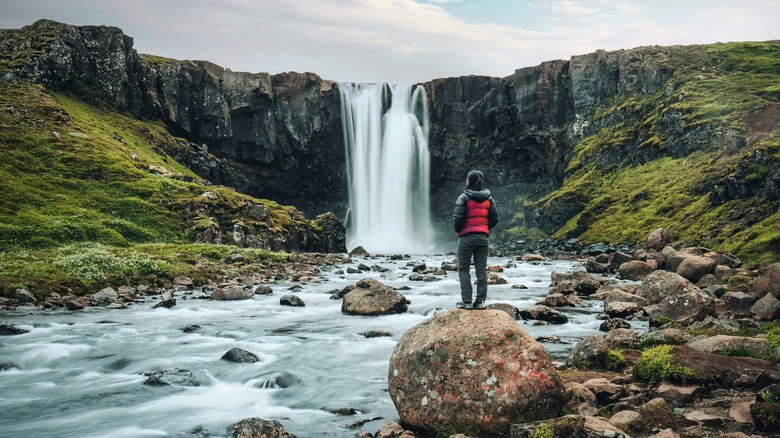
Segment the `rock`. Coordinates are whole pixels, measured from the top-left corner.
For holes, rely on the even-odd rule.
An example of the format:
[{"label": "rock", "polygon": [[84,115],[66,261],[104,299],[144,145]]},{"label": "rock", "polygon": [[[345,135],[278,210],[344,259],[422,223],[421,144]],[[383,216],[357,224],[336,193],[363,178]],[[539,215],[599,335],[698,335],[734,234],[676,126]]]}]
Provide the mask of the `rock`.
[{"label": "rock", "polygon": [[682,386],[663,382],[656,390],[656,395],[662,398],[673,407],[680,407],[689,404],[699,397],[703,395],[704,392],[700,386]]},{"label": "rock", "polygon": [[611,318],[622,318],[631,317],[640,310],[639,306],[635,303],[631,302],[611,301],[609,303],[605,303],[604,309],[606,314]]},{"label": "rock", "polygon": [[379,330],[369,330],[365,332],[364,331],[363,336],[366,338],[387,337],[391,337],[392,336],[390,332]]},{"label": "rock", "polygon": [[692,323],[689,327],[691,329],[702,330],[719,333],[737,332],[741,329],[740,323],[734,319],[708,316],[704,320]]},{"label": "rock", "polygon": [[520,319],[520,313],[519,309],[514,306],[510,304],[504,303],[494,303],[485,307],[488,309],[495,310],[499,310],[504,312],[514,319]]},{"label": "rock", "polygon": [[661,301],[665,297],[678,295],[699,289],[688,280],[677,274],[672,272],[658,270],[648,275],[641,285],[637,289],[635,294],[647,300],[647,304],[655,304]]},{"label": "rock", "polygon": [[575,382],[569,382],[565,384],[565,394],[568,401],[563,411],[574,412],[580,415],[596,415],[598,412],[598,405],[595,393],[582,384]]},{"label": "rock", "polygon": [[256,417],[244,419],[227,427],[227,436],[231,438],[296,438],[296,436],[286,430],[282,424],[274,420],[266,420]]},{"label": "rock", "polygon": [[700,338],[696,338],[685,344],[689,347],[699,351],[716,354],[733,355],[755,357],[771,357],[773,352],[767,339],[763,338],[744,337],[738,336],[717,335],[715,336]]},{"label": "rock", "polygon": [[359,256],[368,256],[370,255],[362,246],[358,246],[353,249],[353,250],[349,252],[350,257]]},{"label": "rock", "polygon": [[756,319],[763,320],[774,320],[780,318],[780,301],[774,297],[774,295],[768,293],[754,303],[749,312],[754,315]]},{"label": "rock", "polygon": [[143,382],[144,385],[155,386],[200,386],[201,383],[190,370],[176,369],[174,370],[169,370],[157,371],[148,375],[147,380]]},{"label": "rock", "polygon": [[456,310],[439,313],[413,327],[398,341],[390,360],[388,380],[389,393],[402,420],[410,426],[434,432],[447,430],[452,424],[468,424],[485,433],[506,433],[511,424],[519,420],[530,421],[554,417],[565,403],[563,384],[543,347],[527,335],[513,319],[503,312],[493,310],[473,311]]},{"label": "rock", "polygon": [[600,337],[596,335],[588,335],[579,341],[574,347],[567,358],[565,363],[567,367],[590,368],[599,367],[606,362],[608,354],[610,350],[606,342]]},{"label": "rock", "polygon": [[280,305],[286,306],[299,307],[304,307],[305,305],[304,301],[296,295],[292,294],[284,294],[280,299]]},{"label": "rock", "polygon": [[200,326],[196,324],[189,324],[181,330],[185,333],[192,333],[197,332],[201,330],[201,326]]},{"label": "rock", "polygon": [[255,287],[254,288],[254,294],[257,295],[272,295],[274,290],[270,287],[266,285],[259,285]]},{"label": "rock", "polygon": [[65,305],[67,309],[73,311],[78,310],[82,310],[86,307],[90,305],[91,302],[90,297],[71,297],[65,299]]},{"label": "rock", "polygon": [[704,289],[718,285],[719,282],[718,277],[713,274],[706,274],[694,284],[701,289]]},{"label": "rock", "polygon": [[16,299],[19,306],[36,306],[39,304],[37,298],[28,290],[23,288],[15,290],[14,298]]},{"label": "rock", "polygon": [[701,411],[691,411],[685,414],[684,413],[684,418],[689,421],[693,422],[706,427],[717,427],[721,426],[724,422],[723,418],[711,415]]},{"label": "rock", "polygon": [[582,307],[586,306],[585,302],[577,296],[572,294],[566,295],[559,293],[553,293],[546,296],[536,304],[549,307]]},{"label": "rock", "polygon": [[173,284],[177,286],[191,287],[193,286],[193,282],[189,277],[183,276],[178,276],[173,279]]},{"label": "rock", "polygon": [[753,419],[750,413],[750,406],[753,402],[738,402],[731,406],[728,413],[730,418],[737,423],[753,423]]},{"label": "rock", "polygon": [[667,232],[664,228],[658,228],[650,233],[647,238],[646,242],[647,248],[655,250],[660,250],[666,246],[670,242],[670,238]]},{"label": "rock", "polygon": [[536,254],[523,254],[525,255],[521,256],[520,260],[530,262],[544,262],[546,258],[542,255]]},{"label": "rock", "polygon": [[601,331],[608,332],[614,329],[628,329],[632,326],[628,322],[620,318],[614,318],[603,322],[598,329]]},{"label": "rock", "polygon": [[668,328],[642,334],[640,338],[641,344],[649,346],[665,344],[674,345],[681,345],[686,343],[694,337],[682,329]]},{"label": "rock", "polygon": [[29,330],[19,328],[12,325],[6,324],[0,324],[0,336],[8,336],[24,334],[29,332]]},{"label": "rock", "polygon": [[93,306],[106,306],[110,304],[120,297],[118,294],[112,287],[107,287],[94,294],[91,295],[91,302]]},{"label": "rock", "polygon": [[613,347],[634,348],[639,344],[642,335],[640,332],[626,328],[614,328],[609,331],[604,338],[604,340],[608,345]]},{"label": "rock", "polygon": [[600,263],[592,259],[588,259],[585,264],[586,272],[590,273],[603,274],[609,272],[609,265],[606,263]]},{"label": "rock", "polygon": [[487,272],[498,273],[504,272],[504,268],[501,266],[488,266],[487,268]]},{"label": "rock", "polygon": [[342,306],[342,312],[355,315],[377,315],[403,313],[407,311],[408,305],[408,301],[403,295],[392,288],[372,278],[364,278],[357,283],[355,288],[344,295]]},{"label": "rock", "polygon": [[753,294],[758,299],[762,298],[768,294],[773,295],[776,299],[780,300],[780,263],[774,263],[763,269],[761,273],[756,279],[753,285]]},{"label": "rock", "polygon": [[632,410],[624,410],[617,413],[610,417],[608,421],[615,426],[620,429],[625,431],[629,431],[636,428],[641,425],[642,421],[642,417],[640,413]]},{"label": "rock", "polygon": [[524,290],[529,288],[525,285],[521,284],[515,284],[510,288],[515,289],[519,289]]},{"label": "rock", "polygon": [[584,296],[588,296],[596,292],[601,286],[601,282],[583,270],[569,273],[551,272],[551,293],[557,293],[568,294],[573,293]]},{"label": "rock", "polygon": [[624,390],[622,386],[614,383],[605,378],[594,378],[584,382],[583,385],[595,394],[599,405],[608,405],[620,399],[624,394]]},{"label": "rock", "polygon": [[499,285],[508,284],[507,280],[499,275],[497,274],[488,274],[487,281],[488,285]]},{"label": "rock", "polygon": [[569,321],[567,316],[558,311],[545,306],[537,305],[525,309],[521,309],[519,313],[520,317],[524,320],[536,320],[548,322],[554,324],[564,324]]},{"label": "rock", "polygon": [[221,359],[231,362],[242,363],[254,363],[260,361],[260,358],[255,354],[240,348],[236,347],[232,348],[221,357]]},{"label": "rock", "polygon": [[211,300],[245,300],[254,298],[254,293],[250,290],[245,289],[239,286],[233,286],[226,289],[218,288],[214,290],[211,296]]},{"label": "rock", "polygon": [[390,420],[380,427],[374,435],[374,438],[400,438],[405,432],[402,426],[397,423],[397,422]]},{"label": "rock", "polygon": [[760,388],[774,382],[780,382],[780,365],[764,360],[752,358],[723,356],[699,351],[686,346],[675,346],[671,351],[673,363],[678,366],[689,368],[693,373],[695,382],[699,384],[729,388]]},{"label": "rock", "polygon": [[683,277],[694,283],[698,282],[706,275],[713,274],[713,273],[717,264],[712,258],[691,255],[684,258],[677,267],[676,272]]},{"label": "rock", "polygon": [[633,260],[620,265],[618,269],[618,275],[621,279],[632,280],[643,280],[651,273],[655,271],[655,267],[643,261]]},{"label": "rock", "polygon": [[715,315],[715,309],[716,305],[714,297],[697,288],[693,291],[664,297],[658,304],[644,308],[650,319],[650,326],[664,325],[659,322],[663,320],[683,325],[689,325],[696,321],[700,321],[709,316]]},{"label": "rock", "polygon": [[510,434],[510,438],[530,438],[544,435],[536,435],[535,432],[540,424],[544,424],[551,430],[553,438],[600,438],[604,437],[617,438],[631,438],[626,433],[610,423],[605,419],[599,417],[576,415],[567,415],[551,420],[537,423],[517,424],[512,426]]},{"label": "rock", "polygon": [[680,438],[680,437],[673,429],[669,428],[665,429],[664,429],[657,433],[647,438]]},{"label": "rock", "polygon": [[720,298],[721,298],[730,314],[737,316],[747,316],[751,314],[751,309],[757,300],[753,295],[742,292],[737,292],[733,291],[724,293]]},{"label": "rock", "polygon": [[152,309],[161,308],[159,307],[166,308],[171,308],[175,306],[177,302],[175,298],[168,298],[170,299],[165,299],[160,301],[152,306]]}]

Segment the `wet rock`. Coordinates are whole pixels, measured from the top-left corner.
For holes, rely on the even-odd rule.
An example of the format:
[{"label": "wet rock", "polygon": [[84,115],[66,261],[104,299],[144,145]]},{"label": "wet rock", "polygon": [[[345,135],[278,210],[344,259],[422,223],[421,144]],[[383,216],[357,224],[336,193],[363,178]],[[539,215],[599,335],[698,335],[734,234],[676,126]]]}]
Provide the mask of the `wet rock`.
[{"label": "wet rock", "polygon": [[18,301],[14,299],[4,298],[6,297],[0,297],[0,310],[14,310],[18,305]]},{"label": "wet rock", "polygon": [[361,270],[352,267],[348,267],[346,271],[349,274],[359,274],[363,272]]},{"label": "wet rock", "polygon": [[365,332],[364,331],[363,336],[366,338],[387,337],[392,337],[391,333],[387,332],[388,331],[374,330],[369,330]]},{"label": "wet rock", "polygon": [[254,294],[257,295],[272,295],[274,290],[270,287],[266,285],[259,285],[254,288]]},{"label": "wet rock", "polygon": [[165,299],[160,301],[152,306],[152,309],[161,308],[159,307],[166,308],[171,308],[175,306],[177,302],[175,298],[168,298],[170,299]]},{"label": "wet rock", "polygon": [[525,254],[519,258],[521,261],[534,262],[543,262],[545,261],[545,257],[543,255],[537,254]]},{"label": "wet rock", "polygon": [[583,296],[588,296],[596,292],[601,286],[601,282],[583,270],[570,273],[551,272],[551,293],[558,293],[567,294],[574,293]]},{"label": "wet rock", "polygon": [[157,371],[146,376],[148,376],[147,380],[143,382],[144,385],[155,386],[199,386],[202,384],[191,371],[182,369],[175,369],[173,370],[167,370]]},{"label": "wet rock", "polygon": [[554,417],[565,403],[562,383],[544,348],[525,333],[515,321],[504,312],[493,310],[473,311],[455,310],[440,313],[413,327],[398,341],[390,360],[388,383],[390,395],[402,420],[410,426],[435,432],[447,430],[453,424],[468,424],[485,433],[505,433],[516,419],[521,418],[528,421]]},{"label": "wet rock", "polygon": [[14,297],[17,301],[17,306],[36,306],[39,304],[37,299],[29,290],[22,288],[15,291]]},{"label": "wet rock", "polygon": [[409,276],[409,280],[412,281],[421,281],[428,282],[441,281],[442,279],[438,277],[431,275],[416,273],[414,273]]},{"label": "wet rock", "polygon": [[254,295],[252,291],[239,286],[233,286],[225,289],[221,288],[218,288],[212,292],[211,299],[223,301],[242,300],[252,299]]},{"label": "wet rock", "polygon": [[91,295],[91,302],[93,306],[106,306],[110,304],[120,297],[118,294],[112,287],[107,287],[94,294]]},{"label": "wet rock", "polygon": [[383,284],[372,278],[364,278],[357,283],[355,288],[351,290],[344,295],[341,311],[345,313],[356,315],[377,315],[403,313],[407,311],[408,305],[408,301],[405,296],[395,290],[391,287]]},{"label": "wet rock", "polygon": [[515,289],[519,289],[524,290],[529,288],[525,285],[521,284],[515,284],[510,288]]},{"label": "wet rock", "polygon": [[593,259],[588,259],[585,264],[586,272],[590,273],[601,274],[608,273],[609,269],[609,265],[606,263],[600,263]]},{"label": "wet rock", "polygon": [[562,313],[558,311],[542,305],[537,305],[524,309],[520,309],[519,316],[524,320],[533,320],[544,321],[553,324],[564,324],[568,321],[568,317]]},{"label": "wet rock", "polygon": [[353,249],[353,250],[349,252],[350,257],[359,256],[368,256],[370,255],[362,246],[358,246]]},{"label": "wet rock", "polygon": [[280,305],[286,306],[299,307],[304,307],[305,305],[304,301],[296,295],[292,294],[284,294],[280,299]]},{"label": "wet rock", "polygon": [[357,267],[358,270],[363,271],[370,271],[371,269],[369,266],[363,263],[360,263]]},{"label": "wet rock", "polygon": [[181,330],[185,333],[192,333],[197,332],[201,330],[201,326],[200,326],[196,324],[189,324]]},{"label": "wet rock", "polygon": [[0,324],[0,336],[8,336],[24,334],[29,332],[29,330],[24,329],[16,327],[12,325],[6,324]]},{"label": "wet rock", "polygon": [[503,277],[497,274],[488,274],[488,276],[487,281],[488,285],[499,285],[508,284],[507,280]]},{"label": "wet rock", "polygon": [[256,417],[244,419],[227,427],[227,436],[231,438],[296,438],[296,436],[286,430],[282,424],[274,420],[266,420]]},{"label": "wet rock", "polygon": [[232,348],[221,357],[221,359],[231,362],[242,363],[254,363],[260,361],[260,358],[255,354],[240,348],[236,347]]}]

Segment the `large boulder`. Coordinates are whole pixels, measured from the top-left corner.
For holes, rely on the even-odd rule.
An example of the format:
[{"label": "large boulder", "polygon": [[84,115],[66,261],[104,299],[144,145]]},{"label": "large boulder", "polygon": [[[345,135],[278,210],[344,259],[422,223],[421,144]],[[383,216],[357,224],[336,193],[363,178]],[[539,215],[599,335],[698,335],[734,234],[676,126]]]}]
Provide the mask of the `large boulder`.
[{"label": "large boulder", "polygon": [[672,295],[664,297],[659,303],[645,308],[645,310],[648,314],[651,326],[658,326],[666,324],[668,322],[672,322],[686,326],[694,322],[704,320],[707,316],[711,316],[715,315],[716,307],[716,299],[711,295],[697,288],[696,290],[678,295]]},{"label": "large boulder", "polygon": [[519,315],[523,320],[531,320],[544,321],[553,324],[564,324],[568,322],[568,317],[564,314],[556,310],[543,305],[536,305],[531,307],[520,310]]},{"label": "large boulder", "polygon": [[667,232],[664,228],[658,228],[649,234],[647,238],[647,245],[648,249],[660,250],[666,246],[670,241],[669,236]]},{"label": "large boulder", "polygon": [[780,299],[780,263],[774,263],[763,270],[760,275],[756,278],[753,288],[753,292],[756,298],[762,298],[766,295],[771,293],[776,299]]},{"label": "large boulder", "polygon": [[713,273],[717,264],[714,260],[708,257],[690,255],[681,261],[676,270],[679,275],[694,283],[698,282],[705,275]]},{"label": "large boulder", "polygon": [[753,304],[750,311],[755,317],[756,319],[769,321],[774,320],[780,317],[780,301],[775,298],[773,294],[768,293]]},{"label": "large boulder", "polygon": [[757,357],[771,357],[773,352],[769,342],[766,338],[761,338],[721,335],[716,336],[696,338],[688,342],[687,346],[699,351],[716,354]]},{"label": "large boulder", "polygon": [[533,339],[505,312],[494,310],[473,311],[455,310],[440,313],[411,328],[399,340],[390,359],[388,382],[390,395],[402,420],[412,427],[434,432],[449,430],[454,426],[469,430],[477,429],[485,433],[506,433],[512,423],[542,420],[555,417],[566,402],[563,383],[543,347]]},{"label": "large boulder", "polygon": [[607,362],[610,347],[604,339],[596,335],[588,335],[579,341],[573,348],[569,354],[565,363],[569,367],[575,366],[582,369],[593,368],[598,368]]},{"label": "large boulder", "polygon": [[658,270],[648,275],[640,286],[636,289],[636,295],[646,299],[648,304],[654,304],[660,302],[664,297],[678,295],[695,290],[699,290],[692,282],[675,273],[666,271]]},{"label": "large boulder", "polygon": [[356,287],[343,296],[342,308],[342,312],[349,314],[360,315],[378,315],[403,313],[407,311],[408,305],[408,301],[405,296],[389,286],[383,284],[377,280],[372,278],[365,278],[357,282]]},{"label": "large boulder", "polygon": [[596,278],[584,271],[577,271],[573,272],[551,272],[551,293],[556,293],[569,294],[574,293],[580,295],[587,296],[596,292],[601,286],[601,282]]},{"label": "large boulder", "polygon": [[644,261],[636,260],[631,260],[620,265],[617,271],[620,278],[628,280],[644,280],[648,275],[656,270],[654,266]]},{"label": "large boulder", "polygon": [[238,286],[233,286],[224,289],[222,288],[218,288],[213,291],[211,297],[212,300],[245,300],[254,298],[254,294],[251,290]]}]

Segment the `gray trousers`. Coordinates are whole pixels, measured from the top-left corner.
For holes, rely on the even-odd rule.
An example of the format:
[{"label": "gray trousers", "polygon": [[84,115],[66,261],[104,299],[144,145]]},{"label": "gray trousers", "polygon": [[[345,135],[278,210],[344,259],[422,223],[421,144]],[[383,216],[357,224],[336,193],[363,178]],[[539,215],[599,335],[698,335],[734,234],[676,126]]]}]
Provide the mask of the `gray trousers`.
[{"label": "gray trousers", "polygon": [[475,303],[478,302],[482,303],[486,300],[487,290],[487,261],[489,249],[489,239],[487,235],[479,233],[465,235],[460,237],[457,251],[458,259],[458,269],[460,284],[462,302],[467,303],[472,303],[472,289],[470,273],[470,264],[473,256],[477,281],[477,290]]}]

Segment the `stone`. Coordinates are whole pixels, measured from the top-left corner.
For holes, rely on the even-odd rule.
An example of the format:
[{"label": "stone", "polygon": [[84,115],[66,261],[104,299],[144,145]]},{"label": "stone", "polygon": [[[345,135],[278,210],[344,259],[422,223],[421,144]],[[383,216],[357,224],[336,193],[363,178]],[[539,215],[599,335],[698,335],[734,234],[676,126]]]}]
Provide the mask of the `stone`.
[{"label": "stone", "polygon": [[525,255],[521,256],[520,260],[530,262],[544,262],[546,258],[542,255],[536,254],[523,254]]},{"label": "stone", "polygon": [[601,438],[605,437],[614,438],[630,438],[628,434],[610,423],[604,418],[592,416],[574,415],[567,415],[551,420],[537,423],[517,424],[512,426],[510,433],[510,438],[532,438],[536,436],[535,431],[540,424],[545,424],[551,431],[554,438]]},{"label": "stone", "polygon": [[720,298],[721,298],[730,314],[737,316],[747,316],[751,314],[751,309],[757,300],[754,295],[736,291],[724,293]]},{"label": "stone", "polygon": [[568,401],[563,411],[573,412],[582,415],[596,415],[598,412],[598,405],[595,393],[582,384],[577,382],[569,382],[565,384],[565,395]]},{"label": "stone", "polygon": [[147,380],[143,382],[144,385],[155,386],[200,386],[201,383],[190,370],[174,369],[172,370],[167,370],[157,371],[146,376],[148,376]]},{"label": "stone", "polygon": [[640,332],[626,328],[613,328],[604,336],[604,341],[612,347],[633,348],[639,344],[642,335]]},{"label": "stone", "polygon": [[93,306],[106,306],[110,304],[115,300],[119,298],[118,294],[112,287],[107,287],[94,294],[91,295],[91,302]]},{"label": "stone", "polygon": [[305,302],[301,298],[296,295],[292,294],[284,294],[280,299],[280,305],[286,306],[299,307],[305,307]]},{"label": "stone", "polygon": [[160,308],[171,308],[175,306],[177,302],[175,298],[167,298],[169,299],[164,299],[158,302],[152,306],[153,309]]},{"label": "stone", "polygon": [[753,294],[758,299],[762,298],[768,294],[772,294],[775,298],[780,300],[780,263],[775,263],[764,268],[756,279],[753,285]]},{"label": "stone", "polygon": [[504,311],[506,313],[514,319],[520,319],[520,313],[519,309],[512,305],[507,303],[493,303],[485,307],[488,309]]},{"label": "stone", "polygon": [[353,315],[377,315],[405,313],[408,307],[408,301],[405,296],[395,290],[391,287],[381,283],[377,280],[372,278],[365,278],[356,283],[355,288],[344,294],[341,310],[345,313]]},{"label": "stone", "polygon": [[753,419],[750,413],[750,406],[753,402],[737,402],[730,407],[728,414],[731,419],[737,423],[741,423],[746,424],[753,423]]},{"label": "stone", "polygon": [[349,252],[350,257],[351,256],[368,256],[370,255],[362,246],[358,246]]},{"label": "stone", "polygon": [[0,336],[8,336],[24,334],[29,332],[29,330],[16,327],[12,325],[6,324],[0,324]]},{"label": "stone", "polygon": [[189,287],[193,286],[193,282],[189,277],[183,276],[178,276],[173,279],[173,284],[177,286],[180,286]]},{"label": "stone", "polygon": [[215,289],[212,293],[211,298],[213,300],[219,300],[223,301],[234,300],[245,300],[254,298],[254,293],[251,291],[239,286],[233,286],[226,289],[220,288]]},{"label": "stone", "polygon": [[765,338],[719,335],[708,337],[696,338],[688,342],[687,346],[696,350],[708,353],[732,355],[728,353],[740,352],[740,356],[748,354],[752,357],[771,357],[773,351],[768,340]]},{"label": "stone", "polygon": [[651,273],[655,271],[655,268],[646,262],[637,260],[633,260],[621,264],[618,269],[618,276],[622,279],[638,281],[636,280],[643,280]]},{"label": "stone", "polygon": [[632,326],[628,322],[620,318],[614,318],[603,322],[599,328],[600,331],[609,332],[615,329],[628,329]]},{"label": "stone", "polygon": [[559,293],[553,293],[546,296],[540,301],[537,304],[550,307],[582,307],[586,306],[583,300],[577,296],[572,294],[566,295]]},{"label": "stone", "polygon": [[39,304],[37,298],[27,289],[22,288],[16,290],[14,296],[19,306],[36,306]]},{"label": "stone", "polygon": [[622,386],[614,383],[608,379],[601,377],[603,378],[596,378],[585,381],[583,385],[594,393],[599,404],[600,405],[607,405],[618,400],[623,396],[625,391]]},{"label": "stone", "polygon": [[244,419],[227,427],[227,436],[231,438],[296,438],[296,436],[286,430],[282,424],[275,420],[266,420],[256,417]]},{"label": "stone", "polygon": [[605,304],[604,309],[606,314],[611,318],[624,318],[632,316],[640,310],[639,306],[635,303],[631,302],[611,301]]},{"label": "stone", "polygon": [[703,320],[708,316],[715,316],[716,305],[715,298],[697,288],[693,291],[664,297],[658,304],[644,308],[650,319],[650,325],[654,326],[663,325],[658,322],[664,319],[682,325],[689,325],[694,322]]},{"label": "stone", "polygon": [[389,332],[381,330],[369,330],[365,332],[364,331],[363,336],[366,338],[387,337],[389,337],[393,336]]},{"label": "stone", "polygon": [[703,277],[708,274],[712,274],[717,264],[712,258],[691,255],[682,259],[675,272],[693,283],[697,282]]},{"label": "stone", "polygon": [[620,429],[625,431],[629,431],[640,426],[642,421],[642,417],[640,413],[632,410],[624,410],[616,413],[610,417],[608,421],[615,426]]},{"label": "stone", "polygon": [[257,355],[241,348],[233,347],[220,358],[226,361],[240,363],[254,363],[260,361],[260,359]]},{"label": "stone", "polygon": [[453,424],[467,424],[484,433],[506,433],[511,425],[518,420],[533,421],[555,417],[566,402],[563,383],[543,347],[535,341],[505,312],[494,310],[472,311],[454,310],[439,313],[418,324],[405,333],[396,345],[390,360],[388,379],[388,390],[400,417],[409,426],[433,432],[446,430]]},{"label": "stone", "polygon": [[390,420],[380,427],[374,435],[374,438],[399,438],[404,432],[403,427],[394,421]]},{"label": "stone", "polygon": [[565,363],[567,367],[577,366],[586,368],[597,367],[605,363],[610,349],[608,345],[604,339],[596,335],[588,335],[579,341],[574,347],[567,358]]},{"label": "stone", "polygon": [[665,429],[664,429],[659,432],[648,437],[649,438],[680,438],[680,437],[673,429],[669,428]]},{"label": "stone", "polygon": [[596,292],[602,286],[600,281],[584,271],[577,271],[568,273],[556,272],[551,272],[551,293],[557,293],[568,294],[573,293],[584,296],[588,296]]},{"label": "stone", "polygon": [[520,310],[519,315],[523,320],[533,320],[544,321],[553,324],[564,324],[568,321],[568,317],[562,313],[558,311],[542,305],[538,305]]},{"label": "stone", "polygon": [[662,398],[673,407],[681,407],[691,403],[692,402],[703,394],[702,388],[698,386],[684,386],[663,382],[659,386],[656,390],[656,395]]},{"label": "stone", "polygon": [[254,294],[257,295],[269,295],[273,294],[273,290],[270,286],[264,285],[259,285],[255,287],[254,288]]},{"label": "stone", "polygon": [[661,301],[665,297],[678,295],[699,289],[688,280],[675,273],[666,271],[658,270],[648,275],[641,285],[637,289],[635,294],[647,300],[647,304],[655,304]]},{"label": "stone", "polygon": [[711,415],[706,413],[702,411],[691,411],[683,415],[685,419],[703,426],[710,427],[716,427],[721,426],[724,422],[723,418]]},{"label": "stone", "polygon": [[491,274],[493,273],[487,275],[487,284],[490,285],[499,285],[508,284],[508,281],[503,277],[497,274]]},{"label": "stone", "polygon": [[756,319],[771,321],[780,318],[780,301],[774,297],[774,295],[768,293],[754,303],[749,312],[754,315]]},{"label": "stone", "polygon": [[655,250],[660,250],[666,246],[670,241],[669,236],[667,232],[664,228],[658,228],[651,232],[647,237],[646,242],[647,248]]},{"label": "stone", "polygon": [[666,329],[662,329],[642,334],[640,337],[640,342],[644,345],[658,345],[662,344],[677,345],[682,345],[691,340],[693,336],[683,330],[674,328],[670,328]]}]

